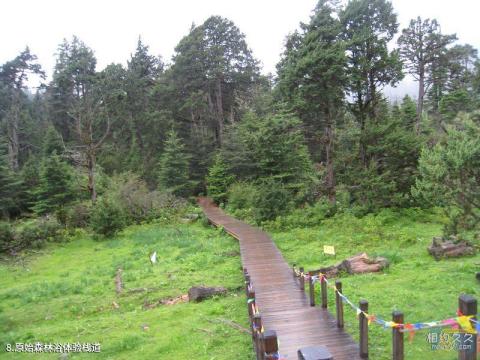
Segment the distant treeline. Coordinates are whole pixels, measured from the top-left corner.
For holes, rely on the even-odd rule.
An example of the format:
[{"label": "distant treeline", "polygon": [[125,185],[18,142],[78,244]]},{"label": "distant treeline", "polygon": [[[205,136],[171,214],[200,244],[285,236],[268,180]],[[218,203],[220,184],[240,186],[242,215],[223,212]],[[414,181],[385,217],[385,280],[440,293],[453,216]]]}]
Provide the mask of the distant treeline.
[{"label": "distant treeline", "polygon": [[[219,203],[229,202],[233,209],[243,209],[257,221],[272,219],[292,209],[321,201],[334,208],[340,202],[362,214],[382,208],[441,205],[449,209],[453,230],[473,228],[480,203],[480,147],[479,143],[480,65],[476,50],[471,45],[458,43],[455,34],[442,34],[437,20],[416,18],[401,32],[395,49],[389,51],[389,44],[399,32],[397,17],[390,2],[383,0],[352,0],[342,7],[336,1],[319,0],[309,21],[288,36],[275,76],[263,76],[242,32],[228,19],[213,15],[181,39],[169,64],[154,56],[140,39],[126,66],[111,64],[98,72],[94,51],[76,37],[59,44],[52,79],[30,97],[26,91],[29,77],[34,73],[44,78],[44,72],[28,48],[0,67],[0,215],[5,219],[32,214],[42,215],[61,211],[86,201],[102,205],[117,177],[130,172],[144,194],[156,190],[185,198],[207,192]],[[389,103],[382,93],[384,86],[398,84],[408,73],[419,83],[416,101],[406,95],[401,103]]]}]

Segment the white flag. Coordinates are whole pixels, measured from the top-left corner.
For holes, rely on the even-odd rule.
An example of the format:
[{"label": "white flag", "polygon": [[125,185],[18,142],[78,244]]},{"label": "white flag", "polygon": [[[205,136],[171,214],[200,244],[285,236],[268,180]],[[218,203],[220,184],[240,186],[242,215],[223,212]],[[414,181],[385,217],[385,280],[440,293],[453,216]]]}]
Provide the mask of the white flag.
[{"label": "white flag", "polygon": [[150,260],[152,264],[156,263],[156,258],[157,254],[156,251],[150,256]]}]

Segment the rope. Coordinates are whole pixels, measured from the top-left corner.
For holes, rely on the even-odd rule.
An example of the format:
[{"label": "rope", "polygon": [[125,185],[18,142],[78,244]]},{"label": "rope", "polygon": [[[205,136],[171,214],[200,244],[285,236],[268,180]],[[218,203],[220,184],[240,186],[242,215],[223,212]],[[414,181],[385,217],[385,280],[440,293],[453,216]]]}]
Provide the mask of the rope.
[{"label": "rope", "polygon": [[[368,324],[374,323],[380,325],[384,328],[396,328],[400,329],[400,332],[412,332],[424,329],[449,326],[453,328],[457,328],[460,327],[467,332],[472,333],[480,331],[480,324],[477,320],[473,319],[474,315],[463,315],[460,311],[456,311],[458,316],[441,320],[427,322],[405,323],[397,323],[393,321],[386,321],[381,317],[365,312],[358,307],[346,296],[338,290],[334,284],[330,284],[325,274],[321,273],[317,275],[311,276],[312,283],[324,281],[328,287],[332,288],[339,296],[342,300],[342,302],[347,303],[356,313],[358,317],[361,313],[368,320]],[[300,273],[299,271],[299,276],[309,279],[311,275]],[[475,329],[472,327],[471,322],[475,323]]]}]

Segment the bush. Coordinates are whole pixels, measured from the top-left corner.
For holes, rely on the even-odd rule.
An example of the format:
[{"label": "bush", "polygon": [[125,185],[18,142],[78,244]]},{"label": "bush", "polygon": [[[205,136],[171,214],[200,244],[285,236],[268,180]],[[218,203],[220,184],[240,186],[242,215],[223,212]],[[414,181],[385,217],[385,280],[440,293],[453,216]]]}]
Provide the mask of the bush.
[{"label": "bush", "polygon": [[273,230],[285,230],[303,227],[314,227],[319,225],[323,220],[336,214],[336,208],[330,204],[327,200],[319,201],[312,205],[306,205],[305,207],[296,209],[284,216],[279,216],[273,221],[266,224],[266,227]]},{"label": "bush", "polygon": [[254,184],[245,182],[238,182],[230,186],[228,192],[228,205],[229,209],[233,210],[246,209],[253,208],[254,206],[258,191],[257,187]]},{"label": "bush", "polygon": [[287,190],[283,184],[277,181],[269,179],[259,185],[257,196],[255,200],[254,217],[257,223],[267,220],[274,220],[279,215],[284,215],[292,208],[291,193]]},{"label": "bush", "polygon": [[14,235],[12,227],[10,223],[8,222],[2,222],[4,221],[0,222],[0,252],[2,252],[8,250],[12,245],[12,243],[14,239]]},{"label": "bush", "polygon": [[106,198],[101,198],[96,204],[92,211],[90,219],[90,225],[95,233],[106,237],[110,237],[114,235],[119,231],[124,228],[126,224],[124,211],[122,209],[118,204],[111,200]]},{"label": "bush", "polygon": [[169,218],[184,212],[187,206],[187,202],[183,199],[177,197],[170,192],[153,191],[149,191],[145,182],[136,175],[127,173],[114,178],[108,190],[108,198],[119,206],[122,210],[128,223],[139,223],[143,221],[150,221],[156,218]]},{"label": "bush", "polygon": [[69,228],[84,228],[88,226],[92,210],[92,206],[90,202],[85,202],[83,203],[79,203],[66,208],[65,213],[65,225]]},{"label": "bush", "polygon": [[14,236],[13,247],[18,250],[25,248],[41,248],[49,241],[58,242],[63,240],[62,226],[55,218],[49,217],[42,217],[44,218],[35,219],[21,224],[15,229]]}]

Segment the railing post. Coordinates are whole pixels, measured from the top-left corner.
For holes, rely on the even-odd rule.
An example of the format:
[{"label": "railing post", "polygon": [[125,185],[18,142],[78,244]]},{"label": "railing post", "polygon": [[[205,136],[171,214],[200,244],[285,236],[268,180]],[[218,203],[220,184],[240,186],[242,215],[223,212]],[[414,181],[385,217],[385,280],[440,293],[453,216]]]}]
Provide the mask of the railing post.
[{"label": "railing post", "polygon": [[253,320],[253,328],[252,335],[254,347],[256,354],[257,359],[263,359],[264,350],[263,347],[263,342],[261,338],[262,336],[261,330],[262,326],[262,322],[260,314],[255,314]]},{"label": "railing post", "polygon": [[314,286],[314,282],[312,278],[312,273],[309,273],[309,280],[308,278],[309,286],[309,292],[310,302],[310,306],[315,306],[315,299]]},{"label": "railing post", "polygon": [[304,268],[302,267],[300,267],[300,280],[299,278],[300,284],[300,288],[303,292],[305,289],[305,277],[303,276],[304,272]]},{"label": "railing post", "polygon": [[278,360],[279,355],[278,354],[278,346],[277,335],[275,331],[273,330],[268,330],[264,332],[262,337],[263,341],[264,351],[264,359],[261,360]]},{"label": "railing post", "polygon": [[255,302],[255,291],[252,289],[250,289],[247,295],[247,302],[248,312],[250,320],[252,320],[254,313],[253,308],[254,310]]},{"label": "railing post", "polygon": [[327,283],[324,275],[320,275],[321,277],[321,298],[322,308],[327,309],[328,305],[327,290]]},{"label": "railing post", "polygon": [[247,273],[245,276],[245,291],[248,298],[249,287],[251,283],[250,275]]},{"label": "railing post", "polygon": [[[400,331],[402,329],[399,327],[393,327],[392,332],[392,360],[404,360],[404,333]],[[398,311],[394,311],[392,314],[392,321],[396,323],[403,324],[404,322],[404,316],[402,312]]]},{"label": "railing post", "polygon": [[[464,334],[463,337],[462,345],[466,346],[471,345],[471,348],[467,349],[459,349],[458,356],[458,360],[475,360],[477,353],[477,333],[471,334]],[[476,320],[477,308],[477,300],[469,295],[464,294],[459,296],[459,310],[461,314],[466,316],[473,315],[472,319]]]},{"label": "railing post", "polygon": [[359,307],[362,312],[359,316],[359,329],[360,339],[359,343],[360,347],[360,351],[359,354],[362,359],[368,359],[368,320],[363,312],[368,313],[368,301],[364,300],[360,300]]},{"label": "railing post", "polygon": [[342,293],[342,284],[340,280],[336,280],[335,284],[336,290],[335,294],[336,302],[336,309],[337,327],[339,328],[343,328],[344,326],[343,306],[343,302],[341,297],[339,293]]},{"label": "railing post", "polygon": [[296,274],[296,270],[295,272],[296,268],[296,264],[293,264],[292,271],[294,280],[295,278],[296,280],[297,275]]}]

